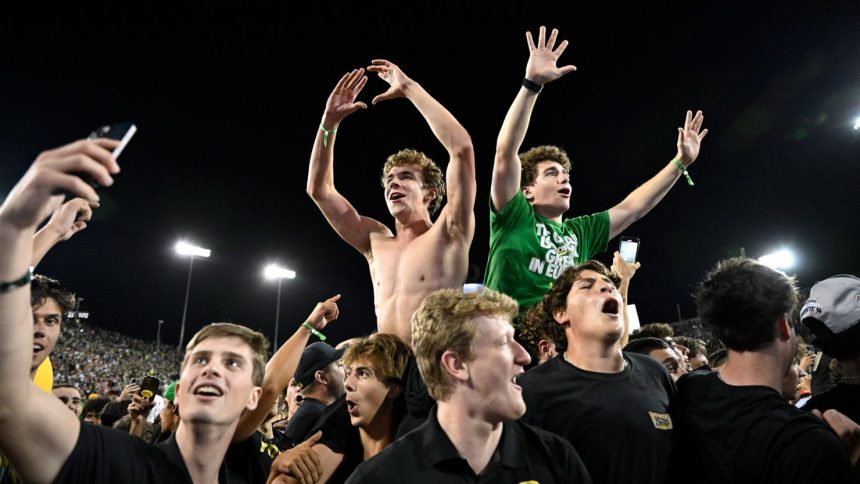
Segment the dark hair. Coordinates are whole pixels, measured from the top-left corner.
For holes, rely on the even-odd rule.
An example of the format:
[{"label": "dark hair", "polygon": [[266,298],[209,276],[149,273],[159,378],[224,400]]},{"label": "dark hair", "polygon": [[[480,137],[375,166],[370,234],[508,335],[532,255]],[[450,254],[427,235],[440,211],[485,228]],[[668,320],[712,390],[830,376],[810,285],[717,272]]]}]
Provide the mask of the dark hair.
[{"label": "dark hair", "polygon": [[713,368],[724,364],[727,357],[727,349],[724,347],[715,351],[708,356],[709,366]]},{"label": "dark hair", "polygon": [[700,354],[705,354],[707,345],[703,340],[697,338],[686,336],[675,336],[673,341],[685,347],[689,350],[688,355],[689,358],[693,358]]},{"label": "dark hair", "polygon": [[546,161],[557,162],[569,173],[571,169],[571,164],[567,153],[562,149],[558,147],[549,145],[545,145],[532,148],[525,152],[519,154],[521,165],[521,188],[532,186],[535,182],[537,178],[537,165],[541,162]]},{"label": "dark hair", "polygon": [[65,388],[72,388],[76,390],[82,398],[84,398],[84,394],[80,388],[73,384],[69,383],[55,383],[57,384],[53,384],[52,389]]},{"label": "dark hair", "polygon": [[573,285],[583,271],[590,270],[596,272],[609,278],[617,288],[621,280],[618,275],[611,271],[603,264],[596,260],[590,260],[581,264],[569,267],[557,278],[552,287],[546,294],[541,303],[543,310],[543,318],[544,324],[556,345],[556,352],[561,353],[567,350],[567,340],[563,329],[554,318],[554,312],[566,309],[567,297]]},{"label": "dark hair", "polygon": [[47,277],[43,275],[38,274],[33,277],[31,284],[31,307],[35,308],[44,304],[47,299],[53,299],[59,305],[63,315],[75,308],[75,295],[60,285],[59,281]]},{"label": "dark hair", "polygon": [[663,339],[652,337],[644,337],[629,342],[623,349],[624,351],[641,354],[648,355],[651,351],[663,349],[671,349],[669,343]]},{"label": "dark hair", "polygon": [[84,418],[89,413],[93,412],[99,415],[104,407],[111,401],[107,398],[103,397],[100,397],[92,399],[86,401],[83,410],[81,414]]},{"label": "dark hair", "polygon": [[793,278],[748,258],[733,258],[719,262],[698,287],[696,294],[698,316],[706,325],[710,326],[726,347],[735,351],[754,351],[769,345],[777,336],[777,321],[786,314],[790,314],[797,303],[797,290]]},{"label": "dark hair", "polygon": [[[528,311],[517,318],[515,325],[517,329],[515,336],[516,340],[528,351],[532,359],[531,363],[536,365],[539,359],[539,344],[541,340],[545,340],[555,343],[557,352],[559,347],[558,339],[565,340],[563,327],[553,320],[549,321],[545,320],[544,316],[543,301],[531,307]],[[566,349],[566,341],[564,341],[563,348]]]},{"label": "dark hair", "polygon": [[114,423],[123,417],[123,416],[128,414],[128,407],[132,402],[132,400],[117,400],[106,404],[101,410],[99,415],[101,420],[102,425],[112,427]]},{"label": "dark hair", "polygon": [[632,340],[643,338],[659,338],[661,339],[674,336],[674,330],[669,324],[663,323],[650,323],[642,326],[631,334],[629,339]]}]

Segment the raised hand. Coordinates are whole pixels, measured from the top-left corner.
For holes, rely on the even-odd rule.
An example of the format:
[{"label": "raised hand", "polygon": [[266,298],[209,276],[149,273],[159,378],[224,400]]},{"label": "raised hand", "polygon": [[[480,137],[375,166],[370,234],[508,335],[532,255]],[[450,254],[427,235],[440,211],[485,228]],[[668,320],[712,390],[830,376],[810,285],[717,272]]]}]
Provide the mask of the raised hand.
[{"label": "raised hand", "polygon": [[398,66],[386,60],[380,59],[374,59],[371,66],[367,68],[368,72],[373,72],[377,73],[379,77],[391,86],[383,93],[374,97],[372,104],[374,105],[381,101],[393,99],[405,96],[405,90],[414,82],[407,76],[403,72]]},{"label": "raised hand", "polygon": [[678,127],[677,152],[676,156],[686,167],[693,163],[699,154],[701,142],[708,133],[708,129],[701,130],[703,119],[702,111],[697,111],[694,118],[692,112],[688,110],[686,114],[685,120],[683,128]]},{"label": "raised hand", "polygon": [[555,45],[558,34],[558,29],[553,29],[548,40],[546,37],[546,28],[542,25],[539,30],[539,36],[537,46],[534,42],[531,32],[526,32],[526,38],[530,52],[530,56],[526,68],[526,78],[534,82],[542,85],[555,80],[577,69],[572,65],[568,65],[560,67],[556,65],[558,59],[564,51],[568,44],[567,40],[562,41],[556,49]]},{"label": "raised hand", "polygon": [[322,302],[318,303],[312,312],[308,317],[307,321],[317,330],[321,330],[325,328],[328,323],[339,318],[339,310],[336,303],[342,296],[338,294]]},{"label": "raised hand", "polygon": [[638,261],[632,264],[631,264],[624,260],[619,251],[614,252],[613,262],[610,270],[618,275],[623,280],[629,281],[640,267],[640,263]]},{"label": "raised hand", "polygon": [[99,208],[99,203],[95,202],[91,202],[78,197],[64,203],[54,212],[45,228],[53,232],[56,236],[57,240],[64,241],[70,239],[73,235],[87,227],[87,222],[91,220],[94,208]]},{"label": "raised hand", "polygon": [[40,154],[0,207],[0,219],[20,229],[33,228],[51,214],[63,200],[61,192],[66,191],[79,196],[89,202],[98,202],[99,198],[94,189],[75,174],[84,173],[92,175],[100,185],[109,186],[113,184],[112,174],[119,173],[119,166],[111,154],[112,150],[118,146],[119,142],[105,138],[91,140],[81,140]]},{"label": "raised hand", "polygon": [[366,109],[367,105],[363,102],[356,102],[355,100],[367,82],[367,78],[364,74],[364,68],[359,68],[347,73],[340,80],[330,95],[326,103],[325,116],[335,125],[339,124],[344,118],[360,109]]}]

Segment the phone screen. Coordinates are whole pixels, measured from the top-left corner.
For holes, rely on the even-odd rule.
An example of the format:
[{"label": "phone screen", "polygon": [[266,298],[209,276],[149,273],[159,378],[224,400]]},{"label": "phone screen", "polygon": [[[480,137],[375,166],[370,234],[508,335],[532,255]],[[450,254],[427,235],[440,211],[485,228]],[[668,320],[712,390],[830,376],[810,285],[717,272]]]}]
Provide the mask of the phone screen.
[{"label": "phone screen", "polygon": [[638,249],[639,243],[638,239],[630,238],[622,238],[620,244],[620,254],[623,259],[628,263],[634,263],[636,260]]}]

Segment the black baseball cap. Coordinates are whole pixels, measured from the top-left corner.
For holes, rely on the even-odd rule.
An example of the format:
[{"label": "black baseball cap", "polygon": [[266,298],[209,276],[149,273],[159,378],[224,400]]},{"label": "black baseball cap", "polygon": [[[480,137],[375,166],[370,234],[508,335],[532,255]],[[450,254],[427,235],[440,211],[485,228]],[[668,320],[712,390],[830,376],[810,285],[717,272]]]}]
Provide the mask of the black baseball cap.
[{"label": "black baseball cap", "polygon": [[311,384],[314,380],[314,376],[316,372],[323,369],[330,364],[341,359],[346,348],[338,350],[326,343],[322,342],[314,342],[304,349],[296,370],[294,378],[299,388],[303,388]]}]

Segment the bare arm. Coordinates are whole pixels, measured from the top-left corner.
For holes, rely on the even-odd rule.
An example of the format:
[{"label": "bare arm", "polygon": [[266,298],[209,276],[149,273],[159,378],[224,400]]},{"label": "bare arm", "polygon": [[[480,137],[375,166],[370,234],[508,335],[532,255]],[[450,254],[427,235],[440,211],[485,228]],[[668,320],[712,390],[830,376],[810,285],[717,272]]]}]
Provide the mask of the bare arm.
[{"label": "bare arm", "polygon": [[[299,327],[296,331],[281,347],[272,357],[267,364],[260,399],[255,410],[244,412],[240,418],[232,442],[239,442],[243,441],[252,435],[265,418],[269,410],[293,377],[303,350],[309,339],[310,333],[305,327]],[[323,330],[329,322],[338,318],[339,312],[336,302],[340,299],[340,295],[336,295],[325,301],[318,303],[306,321],[317,330]]]},{"label": "bare arm", "polygon": [[404,74],[398,66],[386,60],[374,59],[368,68],[368,72],[376,72],[380,78],[390,84],[389,89],[374,98],[372,103],[403,97],[409,99],[425,119],[434,134],[449,154],[446,176],[448,199],[444,212],[448,233],[462,237],[470,241],[474,233],[474,203],[476,190],[474,153],[471,139],[468,133],[452,114],[417,83]]},{"label": "bare arm", "polygon": [[68,240],[78,232],[86,228],[92,216],[92,209],[98,207],[99,203],[92,203],[80,198],[75,198],[62,204],[53,214],[48,223],[37,232],[33,238],[33,252],[31,266],[36,267],[46,254],[59,242]]},{"label": "bare arm", "polygon": [[[5,396],[0,401],[0,446],[25,482],[49,482],[53,480],[72,451],[78,437],[80,422],[57,398],[38,389],[29,378],[32,355],[32,318],[29,283],[8,292],[0,293],[0,391]],[[72,192],[92,202],[98,202],[98,197],[92,187],[70,173],[83,172],[91,174],[102,185],[112,185],[111,173],[116,173],[119,169],[109,150],[116,147],[117,141],[103,139],[77,142],[42,153],[12,191],[0,209],[0,281],[13,281],[25,274],[32,260],[35,228],[62,202],[62,196],[52,195],[63,190]]]},{"label": "bare arm", "polygon": [[632,192],[619,204],[609,209],[610,225],[610,239],[618,235],[634,222],[642,217],[661,201],[682,174],[673,161],[678,160],[686,167],[693,163],[699,154],[701,140],[707,135],[707,129],[700,132],[703,121],[702,111],[698,111],[693,118],[691,111],[687,111],[684,127],[678,128],[677,155],[660,172]]},{"label": "bare arm", "polygon": [[624,325],[623,334],[619,344],[621,348],[625,347],[629,340],[630,325],[627,307],[629,303],[628,297],[629,285],[630,281],[636,272],[640,267],[640,263],[636,262],[632,264],[627,263],[621,256],[617,250],[614,254],[613,263],[610,269],[621,277],[621,283],[619,288],[619,292],[623,299],[623,309]]},{"label": "bare arm", "polygon": [[311,155],[307,186],[307,192],[323,213],[329,223],[344,240],[367,257],[370,257],[370,234],[377,231],[391,234],[384,225],[370,218],[361,216],[348,200],[336,190],[334,183],[334,169],[333,165],[336,131],[344,118],[357,110],[367,108],[363,102],[354,102],[367,80],[363,69],[356,69],[344,75],[328,98],[320,129],[318,129]]},{"label": "bare arm", "polygon": [[[538,94],[524,87],[521,87],[503,122],[497,141],[491,189],[491,199],[495,209],[500,210],[513,198],[520,189],[521,175],[521,166],[518,154],[529,126],[530,119]],[[531,33],[527,31],[526,36],[530,54],[526,69],[526,78],[536,83],[543,85],[575,70],[575,66],[570,65],[561,67],[556,66],[557,61],[568,45],[567,39],[554,48],[558,33],[555,28],[546,42],[546,27],[540,27],[538,45],[535,45]]]}]

